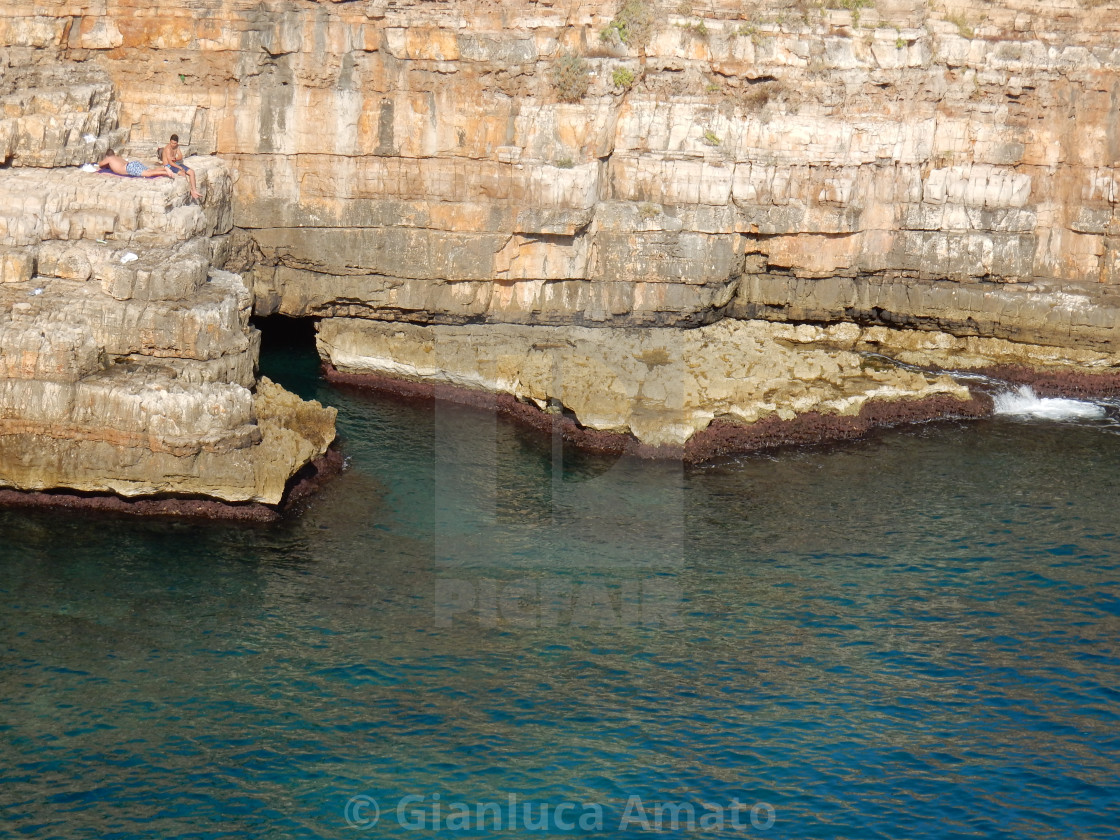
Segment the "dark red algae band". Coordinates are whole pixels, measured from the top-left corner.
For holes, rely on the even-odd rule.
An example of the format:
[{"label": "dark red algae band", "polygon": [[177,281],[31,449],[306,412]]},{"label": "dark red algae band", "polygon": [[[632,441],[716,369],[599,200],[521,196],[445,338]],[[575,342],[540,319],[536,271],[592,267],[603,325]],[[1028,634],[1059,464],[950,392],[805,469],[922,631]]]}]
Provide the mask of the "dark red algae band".
[{"label": "dark red algae band", "polygon": [[717,419],[706,429],[696,434],[682,447],[652,446],[642,443],[631,435],[583,428],[570,416],[546,412],[506,394],[499,395],[455,386],[409,381],[378,374],[349,374],[324,363],[324,375],[330,382],[370,389],[410,399],[440,400],[497,411],[512,420],[550,435],[559,434],[565,443],[594,454],[612,455],[625,454],[646,458],[682,459],[687,463],[698,463],[725,456],[784,446],[814,444],[860,437],[876,428],[948,418],[976,418],[991,415],[992,401],[987,395],[975,392],[967,402],[945,395],[893,401],[868,400],[857,415],[841,416],[810,412],[785,420],[772,416],[747,425]]},{"label": "dark red algae band", "polygon": [[1069,371],[1040,371],[1028,367],[1004,365],[973,369],[969,371],[1017,385],[1029,385],[1038,397],[1096,398],[1120,396],[1120,372],[1092,373]]},{"label": "dark red algae band", "polygon": [[296,504],[305,499],[342,471],[344,458],[340,450],[333,444],[325,454],[307,464],[290,479],[283,500],[275,506],[254,502],[234,503],[199,497],[174,496],[129,498],[111,494],[80,493],[60,490],[42,491],[26,491],[0,488],[0,507],[41,507],[96,511],[134,515],[268,523],[278,521],[293,511]]},{"label": "dark red algae band", "polygon": [[984,394],[973,394],[967,402],[942,394],[923,398],[894,400],[868,400],[857,415],[845,416],[808,412],[785,421],[772,415],[747,426],[718,420],[689,440],[685,448],[685,461],[694,463],[734,454],[782,446],[811,444],[857,438],[879,428],[951,418],[978,418],[992,414],[992,401]]}]

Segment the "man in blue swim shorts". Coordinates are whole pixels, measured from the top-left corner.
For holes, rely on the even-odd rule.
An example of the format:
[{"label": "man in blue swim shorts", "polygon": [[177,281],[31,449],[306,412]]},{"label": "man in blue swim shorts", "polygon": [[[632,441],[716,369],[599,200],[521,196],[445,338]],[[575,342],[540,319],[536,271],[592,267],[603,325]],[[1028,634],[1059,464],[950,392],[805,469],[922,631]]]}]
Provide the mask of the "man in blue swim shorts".
[{"label": "man in blue swim shorts", "polygon": [[189,182],[191,198],[201,199],[201,194],[197,188],[195,172],[183,163],[183,155],[179,145],[179,139],[177,134],[171,134],[169,144],[160,150],[161,162],[173,173],[186,175]]},{"label": "man in blue swim shorts", "polygon": [[118,175],[125,175],[135,177],[156,177],[163,176],[172,177],[172,173],[165,167],[149,168],[138,161],[127,161],[110,148],[98,165],[99,168],[107,168]]}]

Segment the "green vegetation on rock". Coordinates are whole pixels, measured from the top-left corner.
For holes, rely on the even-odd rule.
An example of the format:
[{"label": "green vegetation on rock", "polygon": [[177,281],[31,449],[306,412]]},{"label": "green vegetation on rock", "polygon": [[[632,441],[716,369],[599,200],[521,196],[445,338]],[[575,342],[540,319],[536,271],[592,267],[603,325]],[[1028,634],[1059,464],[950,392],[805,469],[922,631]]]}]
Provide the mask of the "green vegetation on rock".
[{"label": "green vegetation on rock", "polygon": [[590,85],[589,67],[586,61],[580,56],[568,53],[561,56],[554,61],[551,72],[553,85],[561,101],[568,102],[578,102],[587,92]]},{"label": "green vegetation on rock", "polygon": [[612,82],[614,86],[625,90],[630,88],[633,84],[635,80],[635,75],[633,71],[626,67],[617,67],[612,72]]},{"label": "green vegetation on rock", "polygon": [[654,11],[645,0],[625,0],[613,19],[600,33],[600,40],[607,43],[617,42],[634,49],[640,50],[648,43],[652,34],[654,22]]}]

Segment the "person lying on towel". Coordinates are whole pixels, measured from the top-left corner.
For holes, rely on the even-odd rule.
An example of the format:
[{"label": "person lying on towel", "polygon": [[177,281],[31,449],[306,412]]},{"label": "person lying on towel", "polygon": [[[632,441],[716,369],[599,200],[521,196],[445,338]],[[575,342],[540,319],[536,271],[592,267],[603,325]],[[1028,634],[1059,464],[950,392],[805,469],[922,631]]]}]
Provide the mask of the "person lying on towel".
[{"label": "person lying on towel", "polygon": [[117,175],[137,177],[154,177],[163,176],[172,177],[171,171],[165,166],[150,168],[139,161],[127,161],[110,148],[98,165],[99,168],[108,168]]}]

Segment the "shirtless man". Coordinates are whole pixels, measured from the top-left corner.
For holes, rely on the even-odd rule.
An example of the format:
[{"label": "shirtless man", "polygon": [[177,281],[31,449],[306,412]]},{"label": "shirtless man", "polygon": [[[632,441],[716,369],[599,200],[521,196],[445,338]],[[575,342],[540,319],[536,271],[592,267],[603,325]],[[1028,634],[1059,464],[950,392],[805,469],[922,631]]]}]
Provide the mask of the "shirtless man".
[{"label": "shirtless man", "polygon": [[191,197],[196,200],[203,198],[197,188],[195,172],[183,163],[183,155],[179,145],[179,139],[177,134],[171,134],[169,143],[161,151],[161,162],[172,172],[176,174],[185,174],[189,182]]},{"label": "shirtless man", "polygon": [[119,175],[125,175],[137,177],[154,177],[163,176],[172,177],[171,171],[165,167],[149,168],[138,161],[127,161],[110,148],[98,165],[99,168],[108,168],[113,172]]}]

